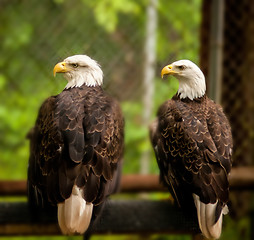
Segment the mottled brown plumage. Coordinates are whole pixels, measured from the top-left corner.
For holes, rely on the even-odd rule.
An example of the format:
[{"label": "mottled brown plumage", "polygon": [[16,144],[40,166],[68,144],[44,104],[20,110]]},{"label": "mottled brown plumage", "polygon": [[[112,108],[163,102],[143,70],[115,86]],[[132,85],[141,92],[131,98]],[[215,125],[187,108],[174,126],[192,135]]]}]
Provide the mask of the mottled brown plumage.
[{"label": "mottled brown plumage", "polygon": [[[41,105],[36,123],[30,135],[30,153],[28,173],[29,193],[30,203],[33,205],[56,205],[63,202],[70,197],[73,192],[76,197],[79,194],[88,204],[92,203],[96,213],[96,206],[100,206],[108,196],[118,188],[123,153],[124,137],[124,122],[121,110],[119,104],[102,90],[101,86],[88,86],[84,84],[80,87],[74,87],[63,90],[59,95],[50,97]],[[70,235],[72,230],[64,232]],[[79,232],[77,229],[72,231]],[[77,189],[81,190],[77,193]]]},{"label": "mottled brown plumage", "polygon": [[[31,154],[29,162],[29,173],[28,177],[32,186],[36,186],[38,197],[41,191],[46,196],[46,200],[53,204],[60,202],[69,197],[74,183],[79,187],[85,188],[85,200],[99,204],[111,193],[106,185],[112,185],[113,175],[122,156],[123,148],[123,120],[119,106],[112,98],[106,95],[100,87],[91,87],[83,86],[80,88],[75,88],[67,89],[58,95],[47,99],[42,105],[31,138],[32,145]],[[41,202],[44,197],[42,195],[42,199],[36,199]],[[101,190],[103,193],[98,194]]]},{"label": "mottled brown plumage", "polygon": [[[156,121],[151,125],[150,132],[151,139],[155,152],[160,171],[160,177],[163,183],[167,186],[179,205],[185,209],[190,209],[194,207],[195,198],[193,194],[197,195],[200,202],[206,205],[214,204],[215,208],[215,215],[211,221],[213,226],[218,221],[224,208],[228,202],[229,192],[228,173],[230,172],[232,163],[232,138],[230,125],[220,106],[216,104],[205,95],[191,99],[187,97],[182,98],[178,92],[172,99],[167,101],[161,105],[158,111]],[[170,65],[166,71],[181,75],[180,67],[184,70],[193,66],[185,60],[180,64]],[[220,229],[213,237],[213,230],[206,232],[206,227],[202,227],[200,222],[200,227],[206,237],[212,237],[217,238],[220,234]],[[190,92],[184,92],[185,95]]]},{"label": "mottled brown plumage", "polygon": [[186,100],[180,100],[176,94],[172,99],[167,101],[159,108],[157,125],[154,133],[152,133],[152,139],[153,145],[156,150],[156,154],[161,173],[161,178],[170,188],[173,187],[179,205],[184,205],[186,193],[196,193],[204,203],[215,203],[218,198],[223,206],[228,200],[228,180],[227,175],[231,168],[232,139],[228,122],[220,107],[205,96],[194,101]]}]

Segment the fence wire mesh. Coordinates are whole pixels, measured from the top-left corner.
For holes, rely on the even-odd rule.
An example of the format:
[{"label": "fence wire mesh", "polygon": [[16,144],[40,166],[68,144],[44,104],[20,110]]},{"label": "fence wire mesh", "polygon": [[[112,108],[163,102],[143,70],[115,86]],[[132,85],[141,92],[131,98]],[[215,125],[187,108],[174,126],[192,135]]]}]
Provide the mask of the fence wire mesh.
[{"label": "fence wire mesh", "polygon": [[[24,64],[24,68],[12,71],[11,77],[14,78],[26,79],[28,75],[35,79],[45,78],[49,78],[49,71],[55,63],[65,57],[76,54],[81,53],[91,56],[100,63],[104,71],[106,87],[114,94],[121,99],[134,98],[140,88],[141,72],[139,68],[142,61],[142,54],[133,54],[138,50],[142,49],[143,39],[143,32],[138,30],[141,28],[140,23],[133,15],[120,16],[121,28],[110,34],[97,23],[92,9],[93,5],[87,5],[78,0],[70,1],[44,1],[39,3],[35,1],[14,1],[10,2],[6,1],[1,3],[2,7],[2,26],[13,29],[12,35],[4,39],[2,50],[6,64],[11,63],[17,59],[23,59]],[[119,89],[126,89],[120,92]],[[4,14],[9,14],[5,18]],[[126,84],[126,79],[128,79],[128,84]],[[8,22],[3,21],[6,19]]]},{"label": "fence wire mesh", "polygon": [[[254,2],[249,0],[244,0],[240,2],[237,1],[225,0],[224,29],[223,33],[224,37],[224,43],[222,47],[223,55],[222,97],[222,104],[227,115],[228,115],[232,128],[234,143],[234,165],[249,165],[253,164],[254,150],[253,146],[254,142],[254,118],[253,114],[254,100],[254,77],[253,70],[254,56]],[[201,40],[201,64],[206,76],[208,76],[209,66],[209,48],[206,47],[209,46],[211,21],[211,2],[207,1],[204,1],[203,8],[203,18]]]},{"label": "fence wire mesh", "polygon": [[235,165],[249,165],[254,163],[254,151],[253,147],[254,143],[254,94],[254,76],[253,72],[254,56],[254,1],[243,0],[239,6],[236,1],[226,1],[226,7],[225,12],[226,16],[225,25],[224,61],[223,65],[225,70],[223,74],[225,85],[222,92],[223,102],[226,111],[230,113],[230,119],[232,123],[232,127],[234,136],[234,143],[235,149],[234,151]]},{"label": "fence wire mesh", "polygon": [[[232,129],[234,146],[233,153],[233,166],[254,165],[254,73],[254,2],[250,0],[237,1],[233,0],[225,0],[224,5],[225,9],[224,14],[224,28],[223,33],[224,43],[222,47],[223,57],[222,92],[221,103],[227,116],[228,116]],[[210,45],[211,15],[211,5],[213,1],[203,1],[202,13],[203,17],[201,32],[201,64],[206,76],[208,76],[209,68],[209,48],[206,47]],[[231,193],[230,200],[230,216],[241,217],[247,214],[251,207],[251,199],[254,197],[248,192],[240,191]],[[246,227],[242,226],[241,230],[243,233],[243,238],[247,237]]]},{"label": "fence wire mesh", "polygon": [[[28,143],[24,140],[29,128],[33,125],[39,106],[44,99],[50,95],[59,93],[66,83],[58,78],[53,81],[52,68],[57,62],[68,56],[76,54],[87,54],[100,63],[104,72],[104,85],[108,92],[121,101],[126,119],[126,155],[124,165],[124,171],[130,173],[138,172],[141,153],[150,148],[147,127],[143,128],[142,123],[142,116],[143,107],[141,103],[143,91],[143,63],[144,58],[143,49],[145,38],[145,14],[147,1],[126,0],[122,1],[98,0],[94,1],[82,0],[46,0],[42,1],[20,0],[0,0],[0,7],[0,134],[0,178],[13,178],[24,179],[26,175],[28,152]],[[254,0],[225,0],[225,20],[223,54],[224,58],[223,65],[222,104],[229,118],[232,127],[234,142],[234,166],[240,165],[253,164],[254,150],[254,43]],[[161,68],[165,65],[179,59],[190,59],[198,64],[198,49],[201,41],[201,51],[200,56],[202,69],[208,77],[209,65],[209,40],[211,17],[210,13],[212,1],[203,1],[202,14],[203,18],[200,41],[198,41],[198,35],[200,19],[200,6],[201,0],[170,0],[160,0],[158,8],[157,55],[156,70],[158,78]],[[170,79],[170,84],[156,81],[153,113],[162,102],[172,96],[178,85],[171,83],[175,80]],[[153,161],[153,172],[158,173],[157,164]],[[245,203],[239,203],[242,212]],[[103,5],[103,10],[97,8]]]},{"label": "fence wire mesh", "polygon": [[[10,165],[21,165],[23,170],[14,172],[15,178],[24,178],[28,156],[28,142],[24,141],[26,134],[34,123],[38,109],[43,100],[49,96],[57,94],[63,89],[66,83],[62,79],[62,75],[53,80],[52,68],[58,62],[69,56],[76,54],[86,54],[97,60],[102,67],[104,74],[104,88],[112,95],[121,101],[126,120],[126,160],[127,172],[137,172],[142,152],[151,149],[147,126],[142,125],[143,117],[143,95],[145,87],[143,83],[144,73],[144,46],[146,34],[146,9],[149,1],[119,0],[98,0],[94,1],[82,0],[47,0],[43,1],[15,0],[11,1],[4,0],[0,1],[0,53],[0,88],[1,96],[0,117],[1,123],[0,130],[4,133],[0,135],[0,164],[2,168],[11,170]],[[172,80],[168,83],[159,80],[161,67],[180,58],[189,58],[197,63],[199,42],[198,37],[200,17],[200,0],[196,0],[191,3],[187,0],[179,2],[175,0],[170,1],[160,0],[157,8],[158,12],[158,34],[156,70],[155,88],[154,103],[151,119],[152,120],[159,105],[171,96],[176,90],[177,83]],[[149,168],[154,172],[159,172],[151,150],[152,164]],[[10,176],[6,171],[0,176],[4,178]],[[25,159],[17,163],[10,159]],[[173,8],[176,10],[168,14],[168,10]],[[186,19],[187,14],[190,18]]]}]

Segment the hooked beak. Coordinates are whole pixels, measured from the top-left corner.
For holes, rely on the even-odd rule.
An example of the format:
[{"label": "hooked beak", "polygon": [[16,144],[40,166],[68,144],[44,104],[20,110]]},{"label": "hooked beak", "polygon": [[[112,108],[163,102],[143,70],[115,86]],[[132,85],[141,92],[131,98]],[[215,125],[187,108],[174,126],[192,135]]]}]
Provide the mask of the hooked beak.
[{"label": "hooked beak", "polygon": [[53,73],[55,77],[56,73],[64,73],[69,71],[72,70],[67,67],[67,63],[65,62],[60,62],[56,64],[53,70]]},{"label": "hooked beak", "polygon": [[171,75],[177,73],[179,73],[171,69],[174,67],[172,65],[168,65],[164,67],[161,71],[161,77],[162,79],[164,75]]}]

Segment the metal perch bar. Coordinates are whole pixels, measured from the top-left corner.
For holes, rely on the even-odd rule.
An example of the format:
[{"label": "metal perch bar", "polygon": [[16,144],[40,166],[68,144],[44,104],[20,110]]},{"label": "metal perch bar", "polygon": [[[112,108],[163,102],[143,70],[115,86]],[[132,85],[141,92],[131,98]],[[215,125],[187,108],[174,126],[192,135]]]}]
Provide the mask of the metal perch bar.
[{"label": "metal perch bar", "polygon": [[[92,227],[91,232],[93,234],[141,234],[164,233],[176,233],[195,234],[200,232],[197,224],[197,220],[195,216],[186,216],[177,208],[171,205],[169,201],[134,200],[108,200],[106,203],[105,208],[99,221]],[[57,224],[57,217],[56,209],[45,210],[36,215],[35,214],[36,211],[30,211],[27,202],[8,203],[4,202],[0,204],[0,236],[13,235],[59,235],[61,234]]]}]

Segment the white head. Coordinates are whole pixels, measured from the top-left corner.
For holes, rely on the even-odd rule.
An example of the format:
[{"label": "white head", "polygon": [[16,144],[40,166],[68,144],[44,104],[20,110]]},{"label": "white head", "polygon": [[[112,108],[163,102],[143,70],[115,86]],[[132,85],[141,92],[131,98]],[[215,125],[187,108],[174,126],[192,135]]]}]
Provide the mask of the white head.
[{"label": "white head", "polygon": [[98,63],[97,62],[86,55],[75,55],[65,59],[64,61],[59,63],[55,65],[53,72],[54,72],[54,76],[57,73],[64,73],[64,77],[68,80],[68,84],[66,85],[65,89],[76,87],[80,87],[84,84],[87,86],[98,86],[102,85],[103,81],[103,73]]},{"label": "white head", "polygon": [[206,88],[205,78],[204,75],[198,66],[192,62],[188,60],[180,60],[164,67],[161,72],[161,76],[167,75],[171,75],[175,76],[178,80],[179,82],[179,86],[178,93],[181,99],[185,98],[189,97],[188,98],[192,100],[196,98],[202,97],[205,94]]}]

